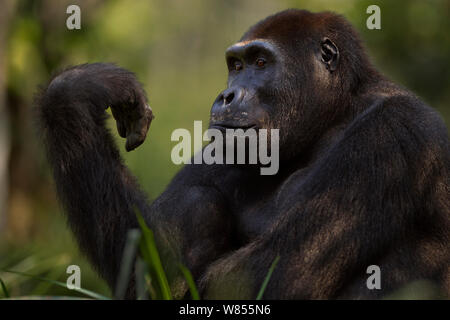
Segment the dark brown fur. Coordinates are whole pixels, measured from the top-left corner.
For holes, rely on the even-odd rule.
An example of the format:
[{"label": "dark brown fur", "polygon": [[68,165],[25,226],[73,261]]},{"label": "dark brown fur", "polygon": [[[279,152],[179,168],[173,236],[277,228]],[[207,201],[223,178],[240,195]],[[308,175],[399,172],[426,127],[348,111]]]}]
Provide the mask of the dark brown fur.
[{"label": "dark brown fur", "polygon": [[[122,121],[121,136],[129,136],[134,132],[135,145],[142,142],[146,132],[133,129],[139,119],[146,119],[138,128],[150,124],[144,113],[146,101],[142,90],[132,74],[112,65],[98,64],[78,66],[63,72],[38,98],[38,111],[51,165],[54,171],[57,190],[82,248],[111,286],[115,287],[126,231],[137,226],[132,206],[139,207],[155,234],[173,285],[183,295],[186,288],[177,284],[180,277],[174,266],[180,261],[191,269],[205,298],[254,298],[275,258],[281,257],[263,297],[271,299],[380,298],[415,280],[427,279],[436,283],[444,295],[450,297],[450,146],[446,127],[437,113],[410,92],[380,75],[370,63],[355,31],[345,19],[332,13],[313,13],[297,10],[288,10],[269,17],[254,25],[241,40],[262,39],[273,42],[280,50],[283,63],[278,69],[281,78],[259,98],[270,107],[270,127],[280,129],[280,170],[276,176],[263,176],[245,167],[222,165],[186,165],[176,176],[162,195],[150,206],[120,158],[119,153],[104,125],[106,108],[111,105],[118,121]],[[329,38],[339,49],[340,59],[335,71],[329,73],[316,58],[323,37]],[[382,290],[368,290],[366,268],[373,264],[380,266],[382,274]],[[124,114],[135,115],[124,120]]]}]

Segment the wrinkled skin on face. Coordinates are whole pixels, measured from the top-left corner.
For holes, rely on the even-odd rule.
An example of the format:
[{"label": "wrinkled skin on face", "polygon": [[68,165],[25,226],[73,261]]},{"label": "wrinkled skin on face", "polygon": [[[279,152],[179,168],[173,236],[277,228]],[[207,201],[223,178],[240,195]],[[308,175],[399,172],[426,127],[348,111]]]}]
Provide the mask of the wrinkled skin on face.
[{"label": "wrinkled skin on face", "polygon": [[[280,156],[282,160],[287,160],[300,154],[318,139],[345,111],[346,106],[351,100],[350,92],[359,80],[355,77],[347,77],[351,72],[350,61],[341,58],[336,42],[342,41],[338,35],[333,41],[326,37],[326,26],[336,20],[336,16],[324,14],[322,21],[318,22],[312,14],[304,11],[302,19],[294,15],[285,17],[286,21],[271,19],[264,20],[247,32],[240,41],[228,48],[226,52],[226,60],[229,72],[228,79],[228,86],[215,100],[211,110],[210,128],[233,128],[280,129]],[[346,51],[361,50],[357,37],[350,26],[343,20],[344,25],[349,31],[349,35],[355,37],[354,48],[349,47]],[[364,72],[364,67],[354,76]],[[362,54],[361,59],[366,59]]]}]

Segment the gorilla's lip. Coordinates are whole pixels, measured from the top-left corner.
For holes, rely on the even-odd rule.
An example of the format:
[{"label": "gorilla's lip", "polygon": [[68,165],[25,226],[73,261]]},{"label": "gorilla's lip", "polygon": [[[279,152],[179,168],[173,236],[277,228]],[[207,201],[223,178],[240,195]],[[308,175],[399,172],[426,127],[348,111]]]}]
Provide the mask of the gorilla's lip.
[{"label": "gorilla's lip", "polygon": [[219,123],[215,123],[210,125],[210,129],[217,129],[223,131],[224,131],[227,129],[233,129],[231,130],[241,129],[245,130],[250,129],[257,129],[256,124],[233,124]]}]

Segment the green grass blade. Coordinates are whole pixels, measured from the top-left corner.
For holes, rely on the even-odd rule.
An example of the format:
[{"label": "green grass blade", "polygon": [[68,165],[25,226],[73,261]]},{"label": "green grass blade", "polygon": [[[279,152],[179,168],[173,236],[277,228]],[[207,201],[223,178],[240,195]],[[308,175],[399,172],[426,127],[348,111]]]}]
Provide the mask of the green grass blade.
[{"label": "green grass blade", "polygon": [[125,295],[129,283],[130,277],[132,273],[133,262],[135,261],[135,257],[138,244],[141,236],[141,232],[137,229],[133,229],[128,231],[127,238],[122,258],[121,265],[116,287],[115,294],[115,299],[123,299]]},{"label": "green grass blade", "polygon": [[141,214],[136,212],[137,219],[142,231],[141,248],[141,253],[144,259],[152,270],[156,277],[163,300],[172,300],[170,289],[166,275],[163,269],[159,254],[155,243],[154,236],[152,232],[148,227],[145,222]]},{"label": "green grass blade", "polygon": [[192,299],[195,300],[200,300],[200,297],[196,286],[191,273],[185,266],[181,265],[179,266],[188,284]]},{"label": "green grass blade", "polygon": [[[38,281],[36,286],[32,289],[31,294],[33,296],[44,296],[52,286],[52,284],[48,282],[44,281]],[[59,268],[54,268],[50,270],[49,270],[45,273],[45,277],[49,279],[57,279],[63,274],[63,270]]]},{"label": "green grass blade", "polygon": [[147,292],[146,283],[145,275],[148,273],[148,268],[146,263],[142,258],[138,257],[137,257],[135,265],[135,272],[136,294],[136,299],[139,300],[144,300],[148,299],[148,294],[149,292],[152,299],[156,299],[156,295],[154,291],[151,287]]},{"label": "green grass blade", "polygon": [[267,274],[260,289],[256,298],[256,300],[261,300],[263,296],[265,290],[275,268],[280,258],[281,257],[277,256],[271,265]]},{"label": "green grass blade", "polygon": [[[15,274],[31,278],[36,280],[43,281],[50,283],[54,285],[62,287],[67,289],[68,290],[66,283],[50,279],[21,272],[9,270],[0,270],[0,272],[3,272]],[[70,291],[75,291],[95,299],[104,300],[109,300],[111,299],[107,297],[91,291],[90,290],[82,289],[83,288],[78,289],[74,289]]]},{"label": "green grass blade", "polygon": [[1,287],[5,298],[9,298],[10,296],[6,286],[3,280],[0,277],[0,285]]}]

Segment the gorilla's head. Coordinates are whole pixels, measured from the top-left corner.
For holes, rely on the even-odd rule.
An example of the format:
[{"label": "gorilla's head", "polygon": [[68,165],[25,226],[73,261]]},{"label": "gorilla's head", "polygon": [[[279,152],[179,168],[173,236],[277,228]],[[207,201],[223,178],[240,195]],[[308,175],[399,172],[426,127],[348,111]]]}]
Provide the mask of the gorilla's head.
[{"label": "gorilla's head", "polygon": [[344,18],[332,13],[312,13],[307,11],[290,9],[268,17],[250,28],[238,42],[227,49],[226,58],[229,72],[227,89],[220,93],[212,106],[210,127],[222,129],[233,128],[280,129],[280,157],[285,160],[299,154],[311,145],[337,121],[349,113],[355,88],[362,88],[364,84],[374,72],[369,63],[356,32]]}]

